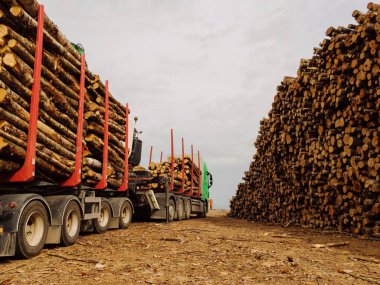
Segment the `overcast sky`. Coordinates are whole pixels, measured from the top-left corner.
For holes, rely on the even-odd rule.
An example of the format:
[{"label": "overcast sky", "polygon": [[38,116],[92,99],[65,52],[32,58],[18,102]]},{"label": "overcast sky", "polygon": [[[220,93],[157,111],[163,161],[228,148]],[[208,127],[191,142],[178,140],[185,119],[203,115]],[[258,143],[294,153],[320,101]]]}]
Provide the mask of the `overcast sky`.
[{"label": "overcast sky", "polygon": [[365,11],[367,1],[356,0],[213,0],[49,0],[40,0],[49,16],[72,42],[81,43],[85,49],[89,68],[103,79],[109,79],[111,93],[123,103],[129,102],[132,114],[139,117],[138,128],[143,131],[143,166],[148,164],[150,145],[154,146],[153,160],[158,160],[161,149],[166,157],[169,153],[170,128],[174,128],[176,151],[180,151],[180,138],[184,136],[187,153],[191,144],[201,151],[214,177],[214,185],[211,189],[211,195],[217,208],[228,208],[230,199],[235,193],[237,186],[248,167],[254,152],[253,144],[258,132],[260,119],[267,115],[275,94],[276,87],[286,75],[295,76],[301,58],[311,58],[313,48],[323,40],[326,29],[330,26],[344,26],[355,21],[351,16],[354,9]]}]

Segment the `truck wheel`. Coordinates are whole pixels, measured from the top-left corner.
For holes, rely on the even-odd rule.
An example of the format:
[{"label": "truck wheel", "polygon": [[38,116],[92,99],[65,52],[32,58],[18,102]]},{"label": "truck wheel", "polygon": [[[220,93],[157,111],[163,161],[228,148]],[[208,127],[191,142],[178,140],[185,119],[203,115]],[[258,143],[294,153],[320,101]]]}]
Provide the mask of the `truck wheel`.
[{"label": "truck wheel", "polygon": [[177,220],[179,221],[183,219],[184,211],[184,204],[183,199],[179,199],[178,202],[177,216]]},{"label": "truck wheel", "polygon": [[111,214],[111,208],[108,202],[102,201],[101,204],[100,212],[100,216],[98,219],[94,219],[94,232],[100,234],[106,232],[109,228],[109,227],[111,220],[112,215]]},{"label": "truck wheel", "polygon": [[131,222],[132,218],[132,208],[129,202],[128,201],[124,201],[121,207],[120,212],[119,225],[120,229],[127,229],[129,226]]},{"label": "truck wheel", "polygon": [[172,199],[170,199],[169,202],[169,222],[175,221],[174,220],[176,214],[176,210],[175,201]]},{"label": "truck wheel", "polygon": [[68,246],[73,245],[76,241],[79,235],[81,223],[81,216],[80,209],[78,205],[75,201],[70,201],[67,206],[63,217],[63,224],[61,234],[61,241],[64,246]]},{"label": "truck wheel", "polygon": [[191,200],[189,199],[188,198],[185,202],[185,218],[186,220],[190,219],[191,213]]},{"label": "truck wheel", "polygon": [[48,228],[48,219],[47,212],[44,206],[41,202],[37,201],[33,201],[27,205],[23,211],[20,217],[18,228],[18,232],[16,244],[16,255],[26,258],[31,258],[38,255],[42,250],[45,244]]}]

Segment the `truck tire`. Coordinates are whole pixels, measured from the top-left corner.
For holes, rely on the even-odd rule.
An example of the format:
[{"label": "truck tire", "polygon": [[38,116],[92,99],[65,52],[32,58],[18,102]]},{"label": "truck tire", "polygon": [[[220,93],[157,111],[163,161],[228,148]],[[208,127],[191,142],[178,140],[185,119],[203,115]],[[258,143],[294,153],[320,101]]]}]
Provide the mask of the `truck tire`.
[{"label": "truck tire", "polygon": [[190,219],[191,213],[191,201],[190,199],[186,199],[185,204],[185,212],[184,210],[185,218],[186,220]]},{"label": "truck tire", "polygon": [[169,202],[169,222],[173,222],[176,215],[176,208],[174,199],[170,199]]},{"label": "truck tire", "polygon": [[127,201],[124,201],[122,205],[121,206],[120,210],[119,227],[121,229],[127,229],[129,226],[131,222],[133,213],[131,204]]},{"label": "truck tire", "polygon": [[184,204],[183,199],[178,199],[178,203],[176,204],[178,204],[177,215],[177,220],[180,221],[183,219],[184,213]]},{"label": "truck tire", "polygon": [[48,230],[48,217],[47,212],[43,204],[39,201],[32,201],[25,207],[20,217],[18,228],[18,231],[16,243],[16,255],[25,258],[31,258],[38,255],[44,247]]},{"label": "truck tire", "polygon": [[100,216],[98,219],[94,219],[94,232],[100,234],[106,232],[109,228],[111,220],[112,215],[111,210],[111,208],[108,202],[104,201],[102,201],[101,204],[100,212]]},{"label": "truck tire", "polygon": [[79,235],[81,223],[81,213],[80,209],[78,205],[75,201],[70,201],[67,206],[64,213],[63,218],[63,223],[61,233],[61,241],[62,245],[67,246],[74,245]]}]

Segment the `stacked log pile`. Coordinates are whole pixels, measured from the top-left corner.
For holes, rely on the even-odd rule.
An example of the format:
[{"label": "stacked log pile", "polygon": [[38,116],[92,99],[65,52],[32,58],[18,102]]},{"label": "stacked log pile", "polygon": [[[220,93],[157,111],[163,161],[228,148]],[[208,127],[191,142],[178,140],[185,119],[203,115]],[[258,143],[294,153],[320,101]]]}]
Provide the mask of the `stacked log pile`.
[{"label": "stacked log pile", "polygon": [[[198,167],[194,164],[192,169],[192,160],[188,155],[184,155],[184,164],[182,164],[182,157],[174,157],[174,168],[173,191],[178,192],[182,190],[182,184],[183,182],[184,193],[187,194],[191,191],[191,172],[193,168],[193,195],[197,195],[199,191],[198,175],[199,171]],[[170,179],[171,173],[171,158],[166,161],[159,163],[152,162],[149,166],[149,170],[153,177],[162,177]],[[161,183],[157,180],[150,184],[154,190],[161,191],[165,191],[165,184]]]},{"label": "stacked log pile", "polygon": [[366,235],[380,237],[380,88],[380,6],[370,3],[366,14],[354,10],[353,15],[357,23],[345,27],[329,28],[326,32],[327,38],[322,41],[311,59],[302,59],[296,78],[286,77],[278,88],[269,116],[261,121],[259,134],[255,143],[256,151],[252,162],[231,202],[231,216],[253,220],[279,223],[284,224],[293,223]]},{"label": "stacked log pile", "polygon": [[[45,14],[44,23],[44,35],[40,98],[37,137],[36,170],[36,176],[41,179],[52,182],[57,182],[68,178],[74,170],[80,84],[81,57],[79,53],[49,18]],[[27,142],[27,138],[31,92],[32,88],[38,11],[38,3],[34,0],[4,0],[0,5],[0,45],[1,49],[0,62],[0,172],[13,172],[21,167],[25,157]],[[84,153],[83,170],[84,183],[91,186],[96,184],[101,177],[103,142],[105,95],[105,87],[97,75],[92,74],[86,67],[85,78],[85,109],[83,139],[87,147]],[[121,185],[124,163],[125,119],[126,115],[125,108],[110,94],[109,99],[109,150],[108,181],[112,188]]]}]

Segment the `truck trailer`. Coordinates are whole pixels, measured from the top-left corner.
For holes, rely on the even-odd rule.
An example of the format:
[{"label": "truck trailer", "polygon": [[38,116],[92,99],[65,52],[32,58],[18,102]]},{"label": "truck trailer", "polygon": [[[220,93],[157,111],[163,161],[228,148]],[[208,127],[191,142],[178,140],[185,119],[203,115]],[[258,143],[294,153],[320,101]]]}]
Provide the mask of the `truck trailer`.
[{"label": "truck trailer", "polygon": [[139,171],[135,168],[140,164],[142,143],[134,126],[129,126],[129,107],[121,104],[110,94],[108,81],[103,84],[98,77],[88,70],[83,48],[69,42],[45,14],[43,5],[39,5],[37,1],[5,0],[0,5],[0,34],[2,50],[2,62],[0,73],[0,256],[18,256],[28,258],[38,255],[46,244],[74,245],[80,232],[93,232],[101,234],[110,229],[127,229],[135,211],[147,211],[152,218],[180,219],[185,216],[180,209],[186,209],[186,202],[191,204],[190,212],[202,216],[207,213],[208,187],[212,184],[207,182],[207,168],[198,173],[203,176],[204,187],[198,186],[203,192],[197,196],[174,192],[170,187],[170,179],[162,182],[169,185],[163,193],[151,190],[152,175],[147,171]]}]

